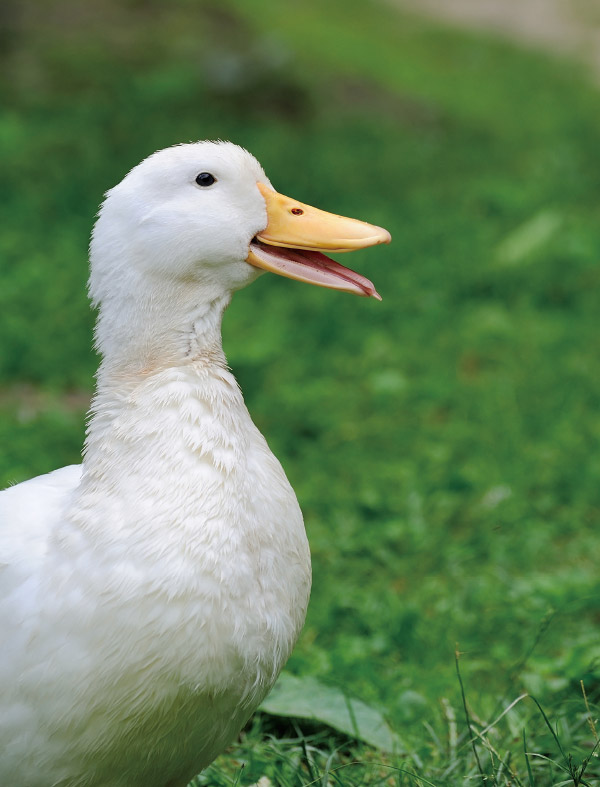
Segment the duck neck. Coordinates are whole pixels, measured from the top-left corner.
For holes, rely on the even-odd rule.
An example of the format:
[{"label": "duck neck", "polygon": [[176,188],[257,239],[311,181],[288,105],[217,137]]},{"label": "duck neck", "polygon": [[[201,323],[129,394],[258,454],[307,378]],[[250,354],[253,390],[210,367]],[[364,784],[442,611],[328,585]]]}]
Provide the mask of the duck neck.
[{"label": "duck neck", "polygon": [[[200,304],[183,293],[176,312],[169,314],[165,307],[174,302],[158,295],[148,302],[136,298],[137,312],[131,309],[125,319],[119,313],[107,323],[107,316],[101,312],[97,331],[98,343],[106,353],[99,370],[97,391],[93,402],[84,453],[84,474],[78,497],[78,510],[88,510],[90,499],[104,511],[103,521],[121,522],[123,518],[110,507],[126,506],[128,522],[137,522],[140,514],[135,503],[144,489],[143,499],[153,508],[144,514],[147,522],[160,520],[158,509],[167,508],[174,503],[165,492],[158,499],[154,488],[157,483],[180,494],[181,482],[202,489],[211,480],[228,478],[243,459],[250,421],[238,386],[227,366],[221,343],[220,329],[223,312],[229,300],[228,296],[205,299]],[[153,329],[139,335],[150,323]]]},{"label": "duck neck", "polygon": [[153,288],[149,291],[138,288],[134,296],[121,296],[101,305],[96,326],[96,345],[103,357],[97,375],[97,398],[104,397],[117,390],[122,394],[157,373],[172,368],[184,367],[194,364],[226,368],[226,359],[222,348],[221,329],[222,317],[231,297],[230,293],[207,288],[202,291],[186,282],[163,288]]},{"label": "duck neck", "polygon": [[216,291],[200,293],[187,285],[180,292],[154,290],[149,296],[139,291],[134,299],[124,298],[122,302],[102,303],[96,327],[96,343],[103,355],[97,376],[97,389],[93,400],[84,453],[86,472],[93,474],[102,466],[101,477],[112,464],[120,473],[125,443],[129,455],[128,462],[143,461],[153,443],[162,443],[164,457],[169,454],[176,434],[185,433],[189,413],[182,403],[197,402],[200,409],[214,400],[236,399],[244,406],[239,389],[228,368],[222,347],[221,326],[223,313],[230,300],[230,294]]}]

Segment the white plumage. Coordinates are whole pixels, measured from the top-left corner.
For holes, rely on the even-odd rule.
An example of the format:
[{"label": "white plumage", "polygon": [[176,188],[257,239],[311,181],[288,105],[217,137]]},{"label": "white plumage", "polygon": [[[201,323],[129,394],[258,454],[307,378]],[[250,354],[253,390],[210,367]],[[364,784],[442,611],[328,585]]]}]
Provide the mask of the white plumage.
[{"label": "white plumage", "polygon": [[[283,470],[252,421],[222,352],[219,323],[232,293],[260,274],[249,249],[255,248],[285,275],[301,278],[285,268],[287,253],[296,267],[303,265],[301,253],[260,244],[260,233],[272,224],[273,208],[257,184],[277,196],[256,159],[231,143],[197,143],[166,149],[145,160],[106,196],[91,242],[90,294],[99,311],[95,342],[102,356],[82,465],[64,468],[0,492],[0,785],[18,787],[181,787],[225,748],[269,690],[290,653],[304,620],[310,590],[310,558],[301,512]],[[361,277],[307,253],[307,281],[318,272],[331,287],[373,295]],[[210,173],[216,181],[207,188],[196,183],[198,173]],[[302,237],[299,244],[305,250],[323,247]],[[362,228],[365,246],[390,239],[375,240]]]}]

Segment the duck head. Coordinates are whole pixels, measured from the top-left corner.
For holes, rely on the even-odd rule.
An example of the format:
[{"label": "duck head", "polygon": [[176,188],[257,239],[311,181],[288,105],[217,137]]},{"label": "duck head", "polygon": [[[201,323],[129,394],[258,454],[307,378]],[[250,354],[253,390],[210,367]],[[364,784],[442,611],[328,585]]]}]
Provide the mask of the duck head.
[{"label": "duck head", "polygon": [[99,214],[91,239],[89,293],[97,309],[96,346],[103,358],[102,368],[120,375],[177,365],[204,352],[220,353],[220,318],[232,294],[268,270],[287,277],[359,295],[379,297],[371,281],[326,257],[322,251],[345,251],[391,241],[388,231],[365,223],[326,213],[276,193],[257,160],[242,148],[228,142],[201,142],[175,146],[155,153],[135,167],[117,186],[108,192]]},{"label": "duck head", "polygon": [[197,281],[212,289],[232,292],[248,284],[266,270],[294,279],[363,296],[379,297],[370,280],[325,257],[323,251],[344,252],[391,241],[389,233],[380,227],[321,211],[276,192],[256,159],[245,150],[229,142],[200,142],[174,146],[151,155],[131,171],[120,184],[108,192],[92,236],[90,290],[93,300],[100,303],[115,288],[115,273],[123,286],[143,274],[155,279]]}]

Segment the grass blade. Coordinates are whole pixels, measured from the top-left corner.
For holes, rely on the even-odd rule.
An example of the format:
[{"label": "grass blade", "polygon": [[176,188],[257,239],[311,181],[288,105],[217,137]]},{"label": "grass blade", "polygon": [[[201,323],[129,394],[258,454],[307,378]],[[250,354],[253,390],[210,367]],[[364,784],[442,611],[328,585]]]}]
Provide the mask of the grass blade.
[{"label": "grass blade", "polygon": [[572,774],[571,762],[566,754],[558,737],[542,707],[535,697],[529,695],[538,708],[546,724],[552,735],[563,758],[567,766],[568,771]]},{"label": "grass blade", "polygon": [[485,786],[487,780],[480,761],[475,742],[475,738],[473,735],[470,717],[467,706],[464,688],[459,666],[459,658],[460,654],[457,647],[455,651],[455,658],[456,670],[460,687],[464,711],[470,740],[475,758],[482,782]]},{"label": "grass blade", "polygon": [[530,763],[528,752],[527,750],[526,735],[525,729],[523,727],[523,747],[526,764],[529,782],[530,787],[535,787],[535,783]]}]

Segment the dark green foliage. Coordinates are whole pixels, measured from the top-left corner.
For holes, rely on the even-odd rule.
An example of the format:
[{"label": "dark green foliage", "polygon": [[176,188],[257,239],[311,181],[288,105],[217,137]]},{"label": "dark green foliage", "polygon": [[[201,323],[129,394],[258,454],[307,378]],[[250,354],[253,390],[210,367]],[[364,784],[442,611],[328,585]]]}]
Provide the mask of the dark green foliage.
[{"label": "dark green foliage", "polygon": [[[371,303],[267,275],[235,298],[223,326],[226,351],[256,421],[287,470],[305,513],[314,559],[314,591],[306,628],[289,665],[292,672],[316,675],[382,708],[412,753],[399,772],[377,771],[370,752],[360,751],[363,771],[345,768],[335,783],[456,784],[479,778],[464,726],[453,654],[458,642],[467,701],[477,720],[491,721],[523,690],[535,692],[565,747],[582,761],[594,744],[578,682],[584,679],[593,715],[600,691],[600,535],[599,215],[598,140],[600,97],[575,68],[477,37],[444,32],[375,4],[334,0],[330,3],[257,1],[94,4],[94,11],[56,0],[35,18],[14,9],[12,45],[2,53],[0,132],[2,171],[0,254],[0,477],[10,483],[76,460],[84,431],[85,397],[72,391],[91,390],[96,360],[91,349],[92,318],[85,295],[87,241],[98,202],[132,165],[157,148],[197,138],[230,138],[254,152],[279,190],[320,207],[383,225],[393,233],[393,245],[352,255],[351,265],[371,277],[385,300]],[[523,701],[502,720],[499,740],[486,735],[519,776],[511,783],[558,784],[560,767],[523,753],[523,726],[528,750],[565,763],[532,701]],[[318,739],[310,768],[301,738],[259,745],[269,720],[257,720],[238,756],[255,761],[240,778],[245,785],[266,772],[276,784],[305,784],[324,770],[335,740]],[[215,783],[235,783],[236,756],[211,771]],[[497,773],[500,761],[481,745],[483,771]],[[452,749],[452,724],[458,725],[460,742]],[[23,409],[23,383],[34,404]],[[599,770],[592,756],[586,778]]]}]

